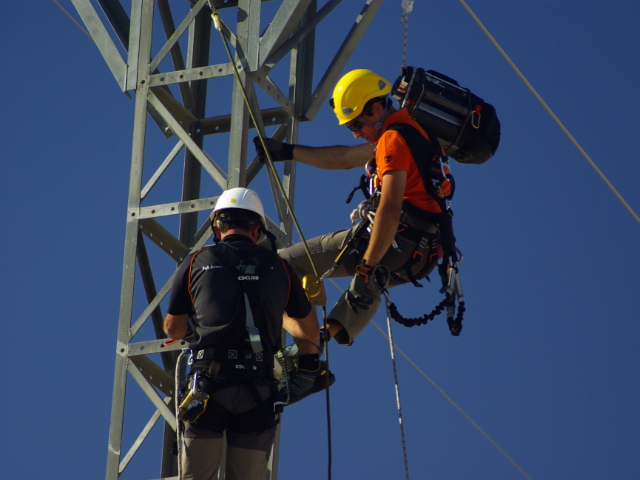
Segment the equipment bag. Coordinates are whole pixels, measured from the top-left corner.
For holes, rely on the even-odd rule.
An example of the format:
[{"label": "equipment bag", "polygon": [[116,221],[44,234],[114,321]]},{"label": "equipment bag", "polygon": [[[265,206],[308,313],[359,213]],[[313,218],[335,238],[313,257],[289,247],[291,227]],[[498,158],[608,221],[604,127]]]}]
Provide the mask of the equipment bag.
[{"label": "equipment bag", "polygon": [[475,95],[468,89],[460,87],[455,80],[432,70],[427,71],[411,66],[405,66],[392,88],[391,95],[397,99],[401,108],[407,108],[409,114],[427,130],[433,131],[439,140],[447,155],[461,163],[482,164],[493,156],[498,147],[500,139],[500,124],[494,107]]}]

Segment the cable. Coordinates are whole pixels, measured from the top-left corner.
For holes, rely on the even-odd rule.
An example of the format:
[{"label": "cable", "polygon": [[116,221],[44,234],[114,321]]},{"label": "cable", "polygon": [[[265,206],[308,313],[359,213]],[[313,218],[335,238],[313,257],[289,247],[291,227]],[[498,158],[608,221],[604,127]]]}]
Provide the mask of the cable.
[{"label": "cable", "polygon": [[410,480],[409,473],[407,451],[405,437],[404,427],[401,404],[397,368],[394,350],[394,346],[392,334],[390,309],[389,311],[390,301],[389,296],[385,294],[385,301],[387,312],[387,319],[388,337],[392,362],[393,368],[394,379],[396,398],[401,435],[401,439],[403,452],[405,472],[406,479]]},{"label": "cable", "polygon": [[[497,444],[494,440],[479,427],[450,397],[429,377],[394,343],[393,344],[394,348],[427,380],[437,389],[439,393],[461,413],[485,438],[511,463],[529,480],[533,480],[524,471],[524,470],[517,465],[515,461],[508,456]],[[386,338],[389,338],[379,326],[372,320],[369,322],[374,325],[377,330]],[[335,282],[332,278],[329,279],[340,292],[344,292]]]},{"label": "cable", "polygon": [[93,41],[95,42],[91,35],[67,12],[56,0],[52,0],[76,25],[77,25],[79,29]]},{"label": "cable", "polygon": [[323,323],[325,334],[323,335],[323,339],[325,355],[325,364],[327,372],[326,377],[326,392],[327,414],[328,449],[328,480],[332,480],[332,433],[331,424],[330,401],[330,383],[329,352],[328,348],[329,338],[329,331],[327,323],[326,303],[323,307]]},{"label": "cable", "polygon": [[499,51],[521,79],[547,111],[571,141],[586,159],[596,172],[636,220],[640,224],[640,218],[629,205],[587,154],[554,113],[533,87],[493,37],[470,8],[464,0],[459,0],[464,7]]},{"label": "cable", "polygon": [[386,287],[391,279],[391,272],[385,265],[379,265],[374,268],[372,275],[375,282],[384,296],[387,316],[387,323],[389,344],[393,370],[396,399],[401,438],[406,480],[410,480],[408,464],[408,460],[402,412],[398,377],[396,360],[393,345],[392,329],[391,324],[391,299]]},{"label": "cable", "polygon": [[[446,393],[429,377],[395,344],[394,345],[395,349],[426,379],[457,409],[485,438],[491,442],[497,450],[515,466],[527,479],[531,480],[531,478],[499,447],[496,442],[477,425]],[[382,335],[387,336],[384,332],[375,322],[371,321],[372,324],[379,330]]]}]

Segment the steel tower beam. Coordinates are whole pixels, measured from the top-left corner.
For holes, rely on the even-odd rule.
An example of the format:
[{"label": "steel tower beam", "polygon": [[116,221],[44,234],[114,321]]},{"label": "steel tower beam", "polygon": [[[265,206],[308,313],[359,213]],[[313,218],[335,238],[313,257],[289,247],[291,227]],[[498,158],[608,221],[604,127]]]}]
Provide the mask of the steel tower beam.
[{"label": "steel tower beam", "polygon": [[[161,478],[177,478],[177,459],[172,451],[175,435],[174,377],[177,366],[184,378],[183,365],[177,365],[178,352],[187,346],[184,341],[165,346],[162,306],[166,302],[176,267],[188,254],[204,246],[212,234],[207,218],[223,189],[248,185],[267,176],[278,219],[268,218],[268,226],[284,247],[292,243],[292,221],[272,174],[250,154],[250,129],[257,129],[267,137],[266,128],[274,129],[271,137],[297,143],[300,122],[312,120],[330,92],[383,0],[363,0],[362,10],[314,91],[314,55],[317,24],[331,20],[330,12],[340,4],[340,0],[328,0],[319,10],[317,0],[286,0],[264,3],[260,0],[131,0],[131,12],[125,10],[119,0],[93,0],[103,12],[99,14],[91,0],[71,0],[122,91],[136,94],[125,237],[125,244],[106,476],[106,480],[116,480],[133,461],[139,449],[161,422],[164,428],[159,456]],[[292,206],[294,201],[296,169],[294,162],[285,162],[281,181]],[[235,58],[229,59],[219,34],[212,26],[210,5],[219,10],[224,23],[222,30]],[[267,478],[277,480],[279,431]],[[125,407],[137,417],[146,406],[151,417],[125,422]],[[139,389],[135,402],[127,392],[130,378]],[[288,63],[289,75],[271,70]],[[171,168],[183,151],[182,169]],[[228,150],[226,170],[222,168],[222,151]],[[147,120],[151,119],[162,131],[161,138]],[[134,294],[136,282],[142,282],[142,294]],[[244,86],[250,105],[246,104],[239,82]],[[239,69],[239,78],[235,78],[233,64]],[[211,149],[211,143],[225,147]],[[251,120],[250,109],[258,125]],[[137,429],[129,424],[143,425]]]}]

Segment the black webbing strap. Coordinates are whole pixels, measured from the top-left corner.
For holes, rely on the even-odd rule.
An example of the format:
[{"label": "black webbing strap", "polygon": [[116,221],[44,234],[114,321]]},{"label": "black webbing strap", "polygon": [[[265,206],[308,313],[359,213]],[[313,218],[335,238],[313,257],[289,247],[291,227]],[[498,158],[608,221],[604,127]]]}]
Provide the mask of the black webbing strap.
[{"label": "black webbing strap", "polygon": [[426,139],[419,131],[409,124],[400,123],[391,126],[388,130],[397,131],[403,138],[407,144],[413,156],[422,178],[425,189],[433,198],[438,204],[440,208],[443,212],[447,210],[446,200],[453,197],[453,188],[447,197],[443,198],[440,191],[433,183],[441,185],[443,181],[452,179],[449,175],[447,178],[442,170],[440,158],[443,151],[436,136],[430,132],[426,130],[425,131],[429,136],[433,143]]},{"label": "black webbing strap", "polygon": [[418,282],[416,278],[412,272],[412,267],[421,261],[424,257],[427,249],[431,250],[431,238],[428,236],[421,236],[415,249],[412,255],[405,265],[405,272],[408,279],[412,282],[414,286],[419,287],[423,287],[423,285]]},{"label": "black webbing strap", "polygon": [[[211,248],[210,253],[215,259],[225,270],[233,280],[239,284],[245,307],[245,325],[249,340],[254,352],[259,353],[263,348],[259,332],[254,323],[250,303],[246,292],[245,283],[238,278],[240,274],[246,274],[255,275],[255,269],[259,266],[257,260],[251,259],[256,263],[252,265],[248,263],[249,258],[244,258],[231,246],[222,242]],[[216,252],[221,249],[226,249],[223,255]],[[238,266],[245,265],[245,272],[241,271]],[[252,271],[246,270],[253,267]]]}]

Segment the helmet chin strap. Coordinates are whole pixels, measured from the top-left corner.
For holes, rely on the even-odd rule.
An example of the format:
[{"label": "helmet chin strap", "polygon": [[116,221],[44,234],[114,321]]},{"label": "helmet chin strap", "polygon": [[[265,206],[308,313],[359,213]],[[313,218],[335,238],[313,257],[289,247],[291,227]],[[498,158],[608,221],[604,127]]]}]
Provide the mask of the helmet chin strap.
[{"label": "helmet chin strap", "polygon": [[384,122],[386,119],[388,115],[389,105],[390,103],[389,98],[389,94],[387,94],[385,98],[385,105],[381,118],[379,122],[375,124],[374,129],[375,127],[376,131],[381,132]]},{"label": "helmet chin strap", "polygon": [[276,253],[277,253],[276,239],[276,236],[268,230],[262,226],[261,233],[265,235],[266,237],[270,242],[272,250]]}]

